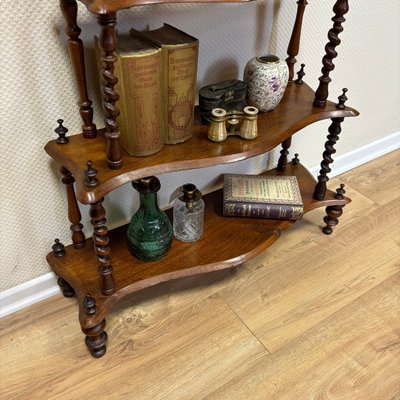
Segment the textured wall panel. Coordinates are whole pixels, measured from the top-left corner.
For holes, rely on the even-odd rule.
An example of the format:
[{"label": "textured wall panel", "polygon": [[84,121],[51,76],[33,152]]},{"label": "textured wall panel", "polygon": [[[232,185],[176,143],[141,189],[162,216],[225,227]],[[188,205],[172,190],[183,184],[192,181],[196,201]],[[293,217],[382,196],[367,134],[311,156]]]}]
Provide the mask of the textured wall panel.
[{"label": "textured wall panel", "polygon": [[[3,2],[0,26],[2,70],[1,77],[2,99],[0,107],[0,162],[2,171],[0,220],[1,278],[0,291],[32,279],[49,271],[45,258],[54,238],[58,237],[66,244],[70,243],[69,223],[67,219],[64,189],[60,183],[59,168],[42,150],[48,140],[53,138],[57,118],[63,118],[71,133],[80,131],[81,122],[76,104],[77,93],[65,45],[64,25],[57,1],[33,0],[29,2]],[[398,72],[400,68],[400,3],[396,0],[388,0],[383,7],[380,2],[366,1],[360,2],[350,1],[351,9],[345,24],[335,70],[332,74],[331,98],[335,100],[344,86],[349,87],[349,103],[360,109],[362,117],[345,122],[343,136],[337,147],[340,154],[400,130],[400,80]],[[241,4],[202,4],[145,6],[119,13],[119,31],[126,32],[130,27],[154,29],[165,22],[175,25],[200,39],[198,87],[223,79],[241,78],[244,66],[248,59],[257,54],[270,52],[286,59],[286,50],[296,10],[296,0],[267,0]],[[327,31],[331,28],[332,6],[334,2],[310,0],[305,14],[302,47],[298,60],[307,64],[305,80],[315,88],[320,71]],[[219,183],[221,173],[231,171],[255,173],[263,169],[267,162],[267,156],[262,156],[241,163],[160,176],[162,189],[159,203],[166,206],[171,191],[183,183],[192,181],[206,192]],[[88,47],[86,54],[91,97],[94,101],[95,121],[99,128],[104,125],[100,114],[99,97],[92,42],[93,35],[98,33],[95,18],[80,5],[80,25],[84,32],[82,38]],[[324,121],[304,130],[294,137],[293,152],[298,151],[307,166],[319,164],[329,122]],[[108,196],[106,203],[110,227],[127,221],[137,207],[137,197],[129,184]],[[91,235],[86,206],[82,210],[86,234]]]}]

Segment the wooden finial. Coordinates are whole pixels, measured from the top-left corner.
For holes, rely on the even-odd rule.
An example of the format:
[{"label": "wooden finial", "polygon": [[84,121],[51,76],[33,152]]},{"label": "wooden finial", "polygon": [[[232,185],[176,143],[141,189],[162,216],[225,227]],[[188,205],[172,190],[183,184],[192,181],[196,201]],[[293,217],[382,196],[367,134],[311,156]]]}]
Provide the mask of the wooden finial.
[{"label": "wooden finial", "polygon": [[61,257],[65,255],[65,246],[58,240],[60,239],[55,239],[55,243],[52,247],[53,252],[56,257]]},{"label": "wooden finial", "polygon": [[346,97],[346,93],[348,90],[347,88],[343,88],[342,91],[343,91],[342,95],[338,97],[339,103],[335,106],[339,109],[344,109],[345,107],[345,102],[349,99]]},{"label": "wooden finial", "polygon": [[294,82],[297,84],[303,84],[303,82],[302,78],[306,75],[304,71],[305,65],[304,63],[301,64],[301,68],[297,73],[298,79]]},{"label": "wooden finial", "polygon": [[97,171],[93,166],[93,162],[89,160],[88,162],[87,160],[87,168],[84,172],[84,173],[86,177],[85,181],[85,185],[88,187],[95,187],[97,186],[99,182],[96,176],[97,175]]},{"label": "wooden finial", "polygon": [[55,140],[59,144],[65,144],[69,142],[69,140],[66,136],[66,134],[68,131],[68,129],[62,125],[64,121],[62,119],[58,119],[57,122],[60,125],[53,131],[58,134],[59,137]]},{"label": "wooden finial", "polygon": [[343,184],[340,184],[340,187],[336,189],[336,191],[335,198],[338,199],[342,200],[343,199],[343,195],[347,192],[344,190],[345,184],[341,183]]},{"label": "wooden finial", "polygon": [[300,161],[298,157],[299,155],[300,154],[296,153],[293,155],[295,156],[292,160],[292,165],[295,166],[299,165]]},{"label": "wooden finial", "polygon": [[87,293],[83,301],[83,309],[85,314],[88,315],[92,315],[96,313],[97,309],[96,302],[94,298],[88,293]]}]

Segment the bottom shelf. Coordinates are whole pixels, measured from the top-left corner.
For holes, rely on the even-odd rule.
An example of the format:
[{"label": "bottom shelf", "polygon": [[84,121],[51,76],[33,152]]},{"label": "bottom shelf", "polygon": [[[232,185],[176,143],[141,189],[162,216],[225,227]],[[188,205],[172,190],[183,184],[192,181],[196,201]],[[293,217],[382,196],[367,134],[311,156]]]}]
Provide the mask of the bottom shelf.
[{"label": "bottom shelf", "polygon": [[[71,285],[77,295],[80,306],[80,320],[82,326],[93,325],[104,319],[107,312],[116,302],[128,294],[164,281],[218,270],[241,264],[263,252],[278,239],[282,231],[293,225],[296,221],[247,218],[223,217],[222,212],[222,189],[204,196],[205,212],[204,234],[198,242],[185,243],[174,240],[167,256],[160,260],[152,262],[146,262],[136,259],[128,250],[126,235],[127,225],[120,227],[109,232],[113,272],[115,283],[115,293],[110,296],[103,296],[100,292],[99,285],[98,264],[95,257],[92,238],[88,239],[85,249],[76,249],[71,245],[67,247],[64,257],[56,257],[51,251],[46,258],[54,271]],[[338,201],[334,196],[335,192],[327,191],[325,199],[321,201],[313,199],[313,193],[316,182],[312,175],[301,164],[297,165],[288,164],[285,172],[279,172],[275,169],[265,172],[264,175],[296,175],[299,183],[306,213],[316,208],[334,205],[344,205],[351,201],[348,197]],[[82,312],[83,299],[88,292],[96,300],[97,310],[94,315],[87,315]],[[167,213],[172,217],[170,209]]]}]

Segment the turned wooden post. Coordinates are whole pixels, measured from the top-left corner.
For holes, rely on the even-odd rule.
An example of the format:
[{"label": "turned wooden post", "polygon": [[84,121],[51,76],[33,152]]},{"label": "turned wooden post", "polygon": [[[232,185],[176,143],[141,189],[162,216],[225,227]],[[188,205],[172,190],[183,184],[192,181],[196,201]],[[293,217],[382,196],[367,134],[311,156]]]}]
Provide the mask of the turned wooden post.
[{"label": "turned wooden post", "polygon": [[80,114],[83,121],[82,129],[84,138],[95,138],[97,134],[96,126],[93,122],[93,115],[92,102],[88,96],[86,77],[85,68],[83,43],[79,37],[81,30],[77,24],[77,4],[76,0],[60,0],[60,6],[66,22],[65,32],[69,36],[68,45],[69,53],[78,87],[80,98],[78,102],[80,109]]},{"label": "turned wooden post", "polygon": [[294,76],[294,66],[297,61],[296,56],[298,55],[300,46],[300,41],[302,26],[303,17],[305,9],[308,3],[307,0],[298,0],[297,3],[298,5],[296,18],[291,37],[287,50],[288,56],[286,60],[289,70],[289,81],[292,81]]},{"label": "turned wooden post", "polygon": [[94,229],[93,236],[94,248],[99,265],[98,270],[100,274],[100,289],[102,294],[107,296],[112,294],[115,290],[111,263],[108,230],[106,226],[106,212],[103,206],[103,198],[99,201],[90,205],[90,212],[91,222]]},{"label": "turned wooden post", "polygon": [[85,247],[86,243],[85,236],[82,230],[84,226],[80,223],[81,219],[81,215],[76,198],[73,184],[75,180],[71,173],[65,167],[61,167],[60,171],[63,176],[62,181],[66,188],[68,209],[68,218],[71,223],[70,228],[72,232],[72,240],[74,248],[81,248]]},{"label": "turned wooden post", "polygon": [[98,15],[98,22],[101,27],[100,44],[103,51],[103,65],[102,70],[104,99],[103,104],[105,115],[105,126],[106,130],[105,134],[107,141],[107,146],[106,150],[108,167],[112,169],[117,169],[122,167],[122,155],[119,138],[120,136],[119,127],[116,119],[120,112],[115,104],[119,98],[119,93],[114,89],[118,80],[114,73],[114,65],[116,58],[114,54],[117,45],[116,30],[115,32],[116,22],[116,13],[111,13],[107,14],[102,14]]},{"label": "turned wooden post", "polygon": [[290,148],[292,139],[291,137],[290,137],[283,142],[282,143],[282,149],[280,152],[280,156],[278,161],[277,170],[282,172],[285,171],[287,164],[288,157],[287,159],[287,157],[289,153],[288,149]]},{"label": "turned wooden post", "polygon": [[104,330],[106,323],[105,319],[100,323],[90,327],[81,327],[82,331],[86,334],[85,342],[87,347],[93,357],[98,358],[102,357],[106,352],[106,345],[108,338],[107,334]]},{"label": "turned wooden post", "polygon": [[333,8],[335,15],[332,19],[334,23],[333,28],[328,33],[329,42],[327,44],[325,48],[326,53],[323,59],[322,75],[319,79],[320,83],[315,95],[314,106],[322,108],[325,107],[329,94],[328,89],[329,84],[331,81],[329,74],[335,67],[332,60],[338,55],[335,49],[341,42],[339,35],[343,30],[342,23],[347,20],[343,17],[349,10],[348,0],[337,0]]},{"label": "turned wooden post", "polygon": [[[326,225],[322,230],[325,234],[329,235],[333,232],[333,228],[339,223],[339,217],[342,215],[344,206],[342,205],[337,205],[335,206],[330,206],[326,207],[326,216],[324,217],[324,221]],[[344,194],[346,193],[344,189],[345,185],[340,183],[340,188],[336,189],[335,198],[341,200],[344,198]]]}]

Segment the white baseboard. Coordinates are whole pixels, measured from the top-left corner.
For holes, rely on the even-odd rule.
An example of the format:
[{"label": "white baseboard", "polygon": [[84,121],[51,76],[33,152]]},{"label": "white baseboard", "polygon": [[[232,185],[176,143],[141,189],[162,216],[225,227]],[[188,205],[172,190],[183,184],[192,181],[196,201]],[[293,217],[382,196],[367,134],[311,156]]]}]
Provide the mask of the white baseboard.
[{"label": "white baseboard", "polygon": [[[43,300],[52,296],[60,292],[57,282],[57,276],[52,272],[7,290],[0,293],[0,318],[15,312]],[[332,165],[332,171],[328,176],[333,177],[348,171],[378,157],[400,148],[400,131],[357,149],[344,154],[335,158],[335,162]],[[319,165],[309,169],[316,176],[320,169]]]},{"label": "white baseboard", "polygon": [[52,296],[61,292],[57,283],[57,276],[52,272],[51,272],[4,291],[0,293],[0,318],[15,312]]},{"label": "white baseboard", "polygon": [[[329,174],[330,178],[351,170],[383,155],[400,148],[400,131],[375,141],[359,148],[348,152],[334,158],[334,162],[331,166],[332,170]],[[310,171],[313,175],[317,176],[321,167],[318,165],[311,168]]]}]

